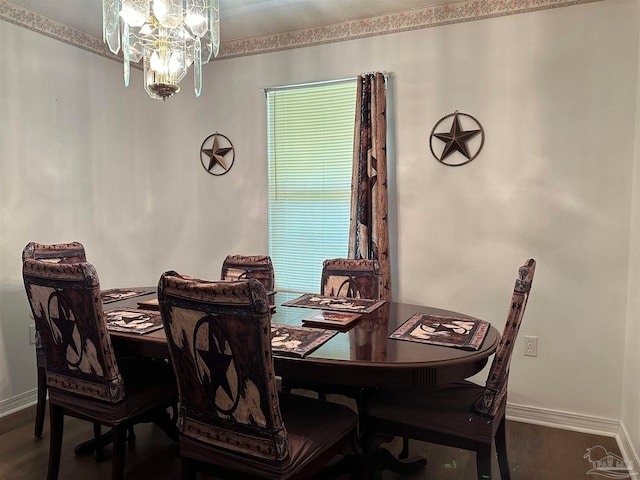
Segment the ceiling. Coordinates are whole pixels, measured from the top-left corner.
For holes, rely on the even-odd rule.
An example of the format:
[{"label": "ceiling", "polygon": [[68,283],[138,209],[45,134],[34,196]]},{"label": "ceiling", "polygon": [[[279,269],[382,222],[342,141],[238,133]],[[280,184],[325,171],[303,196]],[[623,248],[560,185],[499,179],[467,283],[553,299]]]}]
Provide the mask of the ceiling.
[{"label": "ceiling", "polygon": [[[451,3],[458,0],[220,0],[221,42],[284,33],[313,27],[338,23]],[[63,24],[102,39],[102,0],[8,0],[9,3],[25,8]]]}]

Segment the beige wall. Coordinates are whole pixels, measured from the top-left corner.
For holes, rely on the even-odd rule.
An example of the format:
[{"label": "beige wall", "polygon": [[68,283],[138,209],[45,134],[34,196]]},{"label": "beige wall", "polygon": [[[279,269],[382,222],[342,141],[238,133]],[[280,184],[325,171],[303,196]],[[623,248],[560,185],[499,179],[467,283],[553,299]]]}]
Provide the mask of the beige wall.
[{"label": "beige wall", "polygon": [[[624,335],[636,331],[637,307],[627,300],[627,290],[640,271],[636,261],[629,263],[629,238],[637,239],[637,223],[631,223],[634,159],[638,57],[638,6],[635,0],[615,0],[215,62],[205,68],[203,95],[195,100],[188,76],[179,95],[163,104],[149,100],[142,89],[140,72],[136,71],[128,90],[121,85],[121,65],[0,21],[0,196],[1,216],[0,275],[0,402],[34,388],[33,356],[28,344],[18,255],[28,241],[52,242],[78,240],[84,243],[105,287],[154,283],[162,271],[172,268],[191,274],[216,277],[226,253],[267,252],[265,105],[261,87],[355,76],[361,72],[379,70],[391,73],[389,118],[393,135],[388,154],[395,181],[391,203],[395,274],[394,297],[399,300],[435,305],[474,314],[503,327],[516,269],[529,256],[539,261],[533,291],[521,334],[539,336],[539,357],[523,357],[520,342],[512,359],[511,403],[606,419],[629,418],[630,436],[639,442],[635,342]],[[437,119],[457,109],[475,116],[487,132],[484,150],[475,162],[460,168],[444,168],[429,155],[428,136]],[[227,176],[217,179],[203,172],[197,154],[203,138],[217,130],[231,138],[236,148],[236,164]]]}]

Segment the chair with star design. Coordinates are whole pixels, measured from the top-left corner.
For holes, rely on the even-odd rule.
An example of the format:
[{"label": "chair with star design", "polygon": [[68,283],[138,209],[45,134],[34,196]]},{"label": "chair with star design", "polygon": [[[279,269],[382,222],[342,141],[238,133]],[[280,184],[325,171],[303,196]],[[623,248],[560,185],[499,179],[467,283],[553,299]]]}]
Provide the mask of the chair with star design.
[{"label": "chair with star design", "polygon": [[[31,258],[54,263],[75,263],[87,261],[84,247],[81,243],[77,242],[58,244],[41,244],[34,242],[30,242],[24,249],[22,255],[23,262],[26,258]],[[45,358],[40,339],[39,331],[36,328],[36,355],[37,377],[37,394],[36,415],[34,431],[34,435],[38,438],[42,436],[44,424],[47,392],[45,368]]]},{"label": "chair with star design", "polygon": [[254,278],[261,282],[267,292],[269,303],[272,307],[274,305],[275,287],[275,277],[273,264],[270,256],[254,255],[230,255],[225,258],[222,266],[221,277],[222,280],[238,280]]},{"label": "chair with star design", "polygon": [[362,259],[356,259],[337,258],[324,260],[323,265],[321,279],[321,294],[336,297],[363,298],[374,300],[380,300],[382,293],[382,278],[379,265],[376,260]]},{"label": "chair with star design", "polygon": [[357,415],[348,407],[315,399],[278,392],[272,356],[270,311],[264,286],[256,279],[233,281],[207,281],[168,271],[161,276],[158,287],[158,300],[179,390],[179,420],[180,450],[183,479],[195,479],[198,471],[210,471],[217,478],[307,479],[316,473],[337,454],[357,448]]},{"label": "chair with star design", "polygon": [[113,428],[112,479],[123,479],[127,429],[135,423],[153,421],[170,433],[172,425],[166,409],[177,401],[177,387],[171,366],[165,361],[116,359],[112,347],[103,312],[98,275],[92,265],[86,262],[70,263],[55,263],[40,259],[30,258],[27,252],[23,265],[23,276],[26,293],[41,340],[46,362],[46,380],[49,393],[50,423],[50,440],[48,480],[58,479],[63,436],[64,416],[71,416]]},{"label": "chair with star design", "polygon": [[380,462],[382,458],[376,446],[376,434],[406,437],[476,452],[477,480],[491,479],[492,448],[495,441],[501,480],[510,480],[510,474],[506,450],[505,417],[510,360],[528,299],[536,266],[535,260],[530,259],[519,268],[508,311],[506,324],[484,387],[469,381],[456,382],[428,391],[408,391],[401,389],[379,389],[368,394],[364,400],[361,418],[363,429],[363,438],[374,472],[373,478],[380,478]]},{"label": "chair with star design", "polygon": [[[63,264],[86,262],[86,252],[82,243],[75,241],[74,242],[54,244],[42,244],[35,242],[31,242],[23,249],[22,256],[23,261],[28,258],[36,259],[50,263]],[[47,392],[46,375],[46,361],[40,338],[40,335],[36,327],[36,353],[37,375],[37,393],[36,416],[34,434],[37,438],[41,438],[44,425]],[[76,448],[76,453],[92,450],[96,461],[104,461],[103,446],[110,442],[109,432],[104,438],[101,433],[101,425],[97,423],[93,425],[94,437],[92,441],[86,442]],[[133,425],[128,432],[128,440],[133,443],[135,436]]]}]

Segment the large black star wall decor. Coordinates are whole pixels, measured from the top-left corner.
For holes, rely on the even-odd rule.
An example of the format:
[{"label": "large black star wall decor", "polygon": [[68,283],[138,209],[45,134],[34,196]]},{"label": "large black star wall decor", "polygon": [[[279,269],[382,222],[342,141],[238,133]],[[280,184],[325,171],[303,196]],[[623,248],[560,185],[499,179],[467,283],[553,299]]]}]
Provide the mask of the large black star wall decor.
[{"label": "large black star wall decor", "polygon": [[226,174],[231,168],[234,162],[235,156],[234,147],[229,138],[222,134],[216,132],[205,139],[201,146],[200,151],[201,162],[204,169],[213,176],[220,176]]},{"label": "large black star wall decor", "polygon": [[[431,152],[438,161],[449,166],[460,166],[470,162],[477,157],[484,143],[484,130],[478,121],[470,115],[456,111],[454,113],[447,115],[438,121],[432,130],[430,137],[430,144]],[[450,117],[454,117],[448,132],[436,132],[436,129]],[[445,143],[440,155],[436,154],[433,143],[434,138]],[[469,148],[468,142],[479,134],[480,136],[480,142],[471,152]],[[464,130],[461,123],[461,117],[464,117],[468,123],[475,124],[478,128]],[[464,159],[459,156],[451,156],[458,151]]]}]

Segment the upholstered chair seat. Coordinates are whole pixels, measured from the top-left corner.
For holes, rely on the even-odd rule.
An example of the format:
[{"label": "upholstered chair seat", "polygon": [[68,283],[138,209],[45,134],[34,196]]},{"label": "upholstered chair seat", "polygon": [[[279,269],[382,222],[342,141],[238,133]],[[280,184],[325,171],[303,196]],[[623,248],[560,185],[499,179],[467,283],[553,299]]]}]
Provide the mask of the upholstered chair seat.
[{"label": "upholstered chair seat", "polygon": [[318,452],[332,451],[334,440],[347,438],[353,434],[354,422],[353,412],[340,408],[328,402],[322,402],[305,397],[280,393],[279,400],[283,421],[288,434],[288,456],[279,461],[270,461],[217,448],[187,436],[180,436],[181,450],[190,458],[203,463],[216,463],[211,471],[215,474],[217,467],[231,478],[239,478],[240,474],[262,479],[298,479],[307,478],[307,471],[310,467],[314,470],[319,470],[332,456],[326,456],[318,465]]},{"label": "upholstered chair seat", "polygon": [[[469,381],[462,381],[446,385],[427,392],[418,392],[414,390],[396,389],[384,389],[373,394],[366,402],[366,413],[370,420],[376,418],[376,427],[386,422],[394,428],[400,425],[409,438],[419,438],[426,425],[432,430],[439,432],[433,437],[451,435],[481,444],[491,445],[500,422],[494,422],[490,417],[474,412],[474,406],[484,394],[484,387]],[[505,401],[496,414],[504,414]],[[401,409],[396,407],[402,405]]]},{"label": "upholstered chair seat", "polygon": [[[174,375],[171,365],[160,360],[136,358],[125,358],[117,361],[118,366],[123,382],[126,387],[126,395],[123,401],[113,403],[89,400],[75,393],[56,388],[52,388],[49,393],[51,403],[64,405],[72,409],[75,417],[99,420],[104,425],[119,425],[130,419],[142,415],[148,411],[150,403],[156,403],[156,399],[167,399],[167,388],[171,389],[175,399],[177,395],[177,389],[174,382],[170,382]],[[159,403],[164,406],[166,400]]]}]

